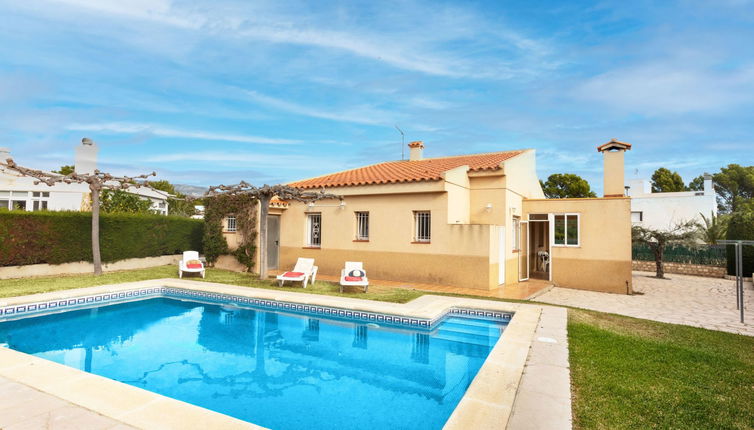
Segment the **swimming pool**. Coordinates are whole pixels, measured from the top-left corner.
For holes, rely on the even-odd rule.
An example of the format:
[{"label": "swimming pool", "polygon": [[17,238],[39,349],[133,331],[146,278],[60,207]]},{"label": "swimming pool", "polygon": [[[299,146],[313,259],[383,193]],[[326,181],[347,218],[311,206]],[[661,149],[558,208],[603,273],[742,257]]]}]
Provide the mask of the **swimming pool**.
[{"label": "swimming pool", "polygon": [[10,348],[106,377],[274,429],[311,428],[442,428],[505,328],[506,320],[450,315],[422,326],[400,317],[391,323],[378,316],[359,314],[358,321],[334,311],[333,315],[301,311],[296,305],[287,310],[242,304],[231,305],[184,298],[158,296],[140,300],[0,322],[0,341]]}]

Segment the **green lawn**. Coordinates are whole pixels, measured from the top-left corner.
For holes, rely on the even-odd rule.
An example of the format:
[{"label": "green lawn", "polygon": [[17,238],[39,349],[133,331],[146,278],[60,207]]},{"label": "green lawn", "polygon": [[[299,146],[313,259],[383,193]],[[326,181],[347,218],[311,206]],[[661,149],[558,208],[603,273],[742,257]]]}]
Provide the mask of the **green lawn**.
[{"label": "green lawn", "polygon": [[[702,429],[754,429],[754,338],[732,334],[569,308],[569,333],[574,425],[578,429],[641,429],[645,428]],[[108,273],[98,277],[83,275],[0,280],[0,297],[14,296],[74,288],[151,279],[177,277],[175,266],[163,266],[148,269]],[[273,282],[257,280],[246,274],[208,268],[206,281],[260,288],[331,295],[339,295],[338,286],[327,282],[319,282],[305,290],[298,286],[279,288]],[[365,294],[355,290],[341,295],[366,299],[404,303],[425,294],[419,291],[380,288]]]},{"label": "green lawn", "polygon": [[[162,278],[178,278],[176,266],[161,266],[145,269],[105,273],[98,277],[91,275],[76,275],[0,280],[0,297],[9,297],[76,288]],[[364,299],[404,303],[414,299],[425,293],[404,289],[397,289],[370,291],[365,294],[361,290],[353,289],[341,294],[338,285],[320,281],[302,290],[300,282],[294,285],[288,284],[282,288],[272,281],[262,281],[246,273],[241,273],[218,269],[208,268],[206,272],[206,280],[196,276],[187,276],[186,279],[251,287],[329,295],[356,297]]]},{"label": "green lawn", "polygon": [[570,309],[568,326],[575,428],[582,429],[750,429],[754,428],[754,337],[745,336],[678,325],[668,324],[596,312]]}]

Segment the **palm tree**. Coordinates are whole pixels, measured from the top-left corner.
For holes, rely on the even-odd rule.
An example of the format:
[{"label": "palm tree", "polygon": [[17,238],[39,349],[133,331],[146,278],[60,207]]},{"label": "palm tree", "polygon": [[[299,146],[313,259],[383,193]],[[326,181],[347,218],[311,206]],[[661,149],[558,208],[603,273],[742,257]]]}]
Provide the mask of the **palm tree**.
[{"label": "palm tree", "polygon": [[715,244],[718,240],[725,239],[727,228],[727,217],[718,215],[711,211],[709,219],[701,213],[700,214],[704,223],[699,225],[699,230],[698,230],[700,238],[707,244]]}]

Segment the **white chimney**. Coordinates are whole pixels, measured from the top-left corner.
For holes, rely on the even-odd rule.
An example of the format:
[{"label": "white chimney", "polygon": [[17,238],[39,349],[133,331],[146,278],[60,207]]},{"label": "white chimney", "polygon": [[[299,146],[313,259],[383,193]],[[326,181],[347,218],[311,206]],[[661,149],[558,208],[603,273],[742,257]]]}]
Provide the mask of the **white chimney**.
[{"label": "white chimney", "polygon": [[75,164],[74,169],[76,173],[85,174],[87,173],[92,174],[97,168],[97,159],[98,147],[90,138],[83,138],[80,145],[76,147],[75,154]]},{"label": "white chimney", "polygon": [[703,182],[703,187],[704,195],[714,195],[714,191],[713,187],[712,176],[708,173],[705,172],[703,176],[704,181]]},{"label": "white chimney", "polygon": [[11,148],[4,147],[0,147],[0,162],[5,163],[8,158],[11,158],[10,149]]},{"label": "white chimney", "polygon": [[407,144],[410,149],[410,153],[409,160],[414,161],[423,160],[423,151],[424,145],[422,141],[414,141]]}]

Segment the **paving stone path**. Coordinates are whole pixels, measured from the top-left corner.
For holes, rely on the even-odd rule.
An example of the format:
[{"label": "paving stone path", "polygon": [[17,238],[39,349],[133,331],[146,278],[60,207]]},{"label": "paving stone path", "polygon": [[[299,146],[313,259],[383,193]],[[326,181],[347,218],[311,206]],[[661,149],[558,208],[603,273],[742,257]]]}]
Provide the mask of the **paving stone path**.
[{"label": "paving stone path", "polygon": [[507,430],[570,430],[572,426],[569,357],[567,331],[567,309],[558,307],[544,306],[532,343],[513,407],[513,411],[507,426]]},{"label": "paving stone path", "polygon": [[534,299],[539,302],[570,306],[623,315],[639,318],[754,336],[754,288],[751,282],[745,282],[744,286],[745,320],[744,324],[740,323],[739,312],[736,308],[735,282],[731,280],[672,274],[667,274],[668,280],[655,279],[651,272],[634,272],[633,280],[634,296],[594,292],[556,287]]}]

